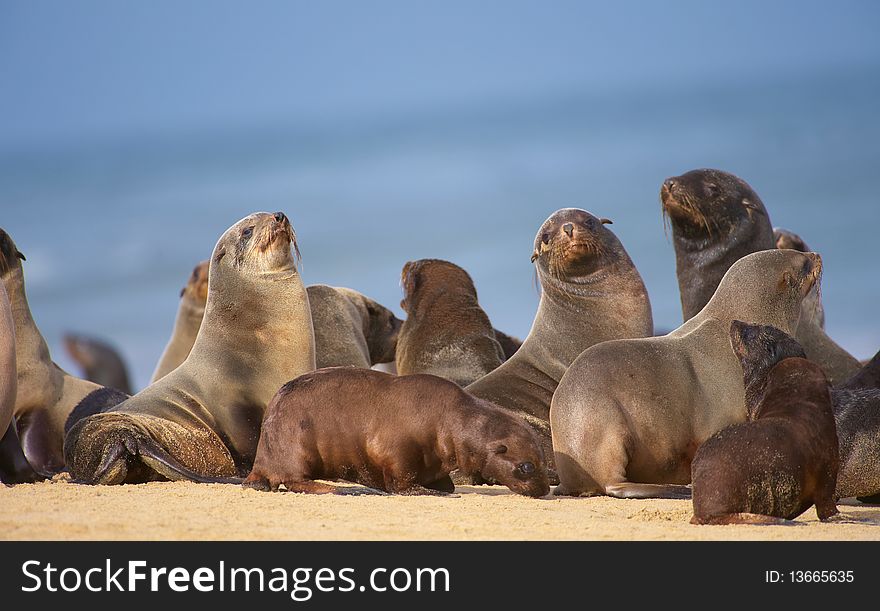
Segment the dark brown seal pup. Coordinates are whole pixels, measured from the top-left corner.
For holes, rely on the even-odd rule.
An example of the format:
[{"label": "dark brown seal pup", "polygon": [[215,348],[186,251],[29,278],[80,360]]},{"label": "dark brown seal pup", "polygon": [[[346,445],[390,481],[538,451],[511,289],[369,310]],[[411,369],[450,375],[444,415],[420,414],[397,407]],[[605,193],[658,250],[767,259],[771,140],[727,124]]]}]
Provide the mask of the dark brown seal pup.
[{"label": "dark brown seal pup", "polygon": [[551,471],[552,467],[549,421],[550,402],[560,380],[570,365],[584,349],[606,340],[650,336],[653,331],[652,313],[647,291],[639,274],[621,242],[605,225],[611,222],[579,209],[562,209],[551,215],[542,225],[536,235],[532,257],[542,289],[538,311],[529,334],[518,351],[497,369],[467,387],[468,392],[522,415],[541,433]]},{"label": "dark brown seal pup", "polygon": [[[700,169],[667,179],[661,187],[660,196],[665,217],[671,221],[683,315],[685,322],[697,314],[712,296],[722,277],[732,264],[747,254],[777,248],[767,210],[754,190],[743,180],[729,173],[712,169]],[[840,383],[852,375],[861,365],[823,332],[815,315],[815,306],[808,299],[797,328],[796,336],[812,360],[822,366],[832,383]]]},{"label": "dark brown seal pup", "polygon": [[118,351],[111,345],[101,340],[83,335],[68,333],[63,336],[63,343],[69,355],[83,370],[84,378],[105,387],[114,388],[128,395],[133,394],[126,365]]},{"label": "dark brown seal pup", "polygon": [[264,419],[254,466],[243,485],[265,490],[275,490],[282,484],[292,492],[334,492],[335,488],[314,479],[347,480],[392,493],[425,494],[455,490],[448,473],[456,469],[495,480],[520,494],[539,498],[549,492],[547,471],[539,440],[532,430],[516,417],[509,416],[485,401],[475,398],[450,381],[431,375],[394,376],[378,371],[353,368],[326,368],[300,376],[282,387],[270,403]]},{"label": "dark brown seal pup", "polygon": [[741,363],[746,391],[749,422],[730,426],[714,435],[697,449],[692,466],[694,524],[770,523],[793,519],[815,504],[818,517],[823,521],[838,513],[835,503],[835,488],[838,471],[838,443],[828,379],[819,366],[801,357],[786,357],[767,371],[763,369],[764,359],[750,346],[765,341],[760,329],[735,320],[731,326],[731,344]]},{"label": "dark brown seal pup", "polygon": [[308,299],[291,250],[296,249],[295,234],[285,214],[254,213],[229,228],[217,242],[211,258],[206,309],[196,340],[185,362],[150,386],[108,411],[84,418],[71,427],[64,441],[64,453],[71,476],[78,482],[106,484],[134,483],[162,479],[196,479],[202,481],[248,473],[253,463],[262,417],[269,400],[286,380],[315,368],[314,338]]},{"label": "dark brown seal pup", "polygon": [[[836,490],[837,498],[857,497],[861,500],[880,493],[880,389],[870,387],[842,386],[832,388],[831,394],[839,446],[839,467]],[[803,349],[795,339],[775,327],[756,325],[740,325],[739,333],[741,340],[739,347],[740,358],[748,363],[754,383],[746,386],[746,404],[751,405],[758,403],[763,389],[760,383],[765,380],[769,370],[786,358],[806,358]]]},{"label": "dark brown seal pup", "polygon": [[397,374],[402,375],[425,373],[440,376],[464,387],[494,370],[505,360],[504,353],[497,339],[489,318],[479,305],[475,286],[469,274],[455,263],[437,259],[422,259],[405,263],[401,273],[401,280],[404,296],[400,306],[408,314],[400,330],[396,355]]},{"label": "dark brown seal pup", "polygon": [[691,461],[697,447],[722,428],[746,420],[742,370],[730,347],[729,330],[732,319],[746,319],[793,331],[799,317],[802,300],[821,275],[821,259],[817,253],[801,253],[790,250],[767,250],[745,256],[728,270],[710,303],[697,315],[667,336],[607,341],[585,350],[565,373],[553,397],[551,411],[552,438],[560,484],[554,493],[573,496],[602,494],[625,498],[679,497],[691,494],[684,486],[691,481]]},{"label": "dark brown seal pup", "polygon": [[[0,274],[9,299],[13,316],[16,358],[17,388],[14,414],[22,451],[33,470],[45,477],[50,477],[64,468],[63,452],[64,423],[75,406],[87,395],[100,387],[93,383],[68,374],[53,362],[47,345],[31,314],[26,294],[22,262],[25,258],[5,231],[0,228]],[[10,443],[2,446],[8,449],[14,445]]]}]

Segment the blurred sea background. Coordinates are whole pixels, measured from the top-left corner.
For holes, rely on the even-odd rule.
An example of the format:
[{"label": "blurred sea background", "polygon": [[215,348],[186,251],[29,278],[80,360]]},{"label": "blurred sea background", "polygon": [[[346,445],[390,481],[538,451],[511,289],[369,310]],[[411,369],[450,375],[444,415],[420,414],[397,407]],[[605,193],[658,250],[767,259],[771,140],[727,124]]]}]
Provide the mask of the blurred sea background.
[{"label": "blurred sea background", "polygon": [[470,271],[494,326],[523,338],[528,333],[539,298],[529,260],[534,235],[545,218],[560,207],[580,207],[609,218],[647,284],[658,329],[675,329],[681,318],[672,244],[664,231],[658,194],[662,179],[699,167],[723,168],[745,178],[761,196],[775,224],[799,233],[824,259],[823,297],[829,334],[856,356],[866,359],[880,347],[880,4],[869,2],[456,2],[116,2],[87,0],[78,2],[1,2],[0,17],[0,222],[27,257],[25,272],[30,306],[57,363],[76,372],[59,343],[65,330],[95,335],[119,347],[139,388],[146,384],[171,332],[180,291],[195,263],[208,257],[218,236],[230,225],[253,210],[284,210],[294,223],[303,257],[303,280],[355,288],[400,312],[399,272],[405,261],[426,257],[448,258]]}]

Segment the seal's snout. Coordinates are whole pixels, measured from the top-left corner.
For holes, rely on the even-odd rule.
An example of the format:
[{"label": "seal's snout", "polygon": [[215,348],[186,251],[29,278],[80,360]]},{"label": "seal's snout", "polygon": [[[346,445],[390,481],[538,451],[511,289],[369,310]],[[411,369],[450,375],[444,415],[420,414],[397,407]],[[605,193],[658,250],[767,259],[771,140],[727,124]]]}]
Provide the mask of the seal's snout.
[{"label": "seal's snout", "polygon": [[677,184],[674,178],[668,178],[662,183],[660,195],[661,195],[661,200],[664,204],[668,202],[667,201],[673,194],[677,186]]},{"label": "seal's snout", "polygon": [[568,223],[563,224],[562,229],[570,239],[573,235],[574,230],[574,226],[572,223],[568,222]]}]

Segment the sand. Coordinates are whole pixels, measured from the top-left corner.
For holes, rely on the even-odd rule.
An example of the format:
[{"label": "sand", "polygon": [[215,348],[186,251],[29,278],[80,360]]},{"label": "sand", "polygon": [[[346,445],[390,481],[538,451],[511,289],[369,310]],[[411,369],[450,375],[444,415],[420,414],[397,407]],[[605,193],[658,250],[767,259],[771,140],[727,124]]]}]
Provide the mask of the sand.
[{"label": "sand", "polygon": [[456,497],[348,496],[258,492],[234,486],[171,482],[116,486],[86,486],[59,481],[0,488],[0,539],[39,540],[526,540],[880,540],[880,506],[865,506],[852,501],[839,504],[843,519],[830,523],[819,523],[812,507],[791,526],[690,526],[691,502],[680,500],[622,500],[603,497],[530,499],[516,495],[501,487],[458,487]]}]

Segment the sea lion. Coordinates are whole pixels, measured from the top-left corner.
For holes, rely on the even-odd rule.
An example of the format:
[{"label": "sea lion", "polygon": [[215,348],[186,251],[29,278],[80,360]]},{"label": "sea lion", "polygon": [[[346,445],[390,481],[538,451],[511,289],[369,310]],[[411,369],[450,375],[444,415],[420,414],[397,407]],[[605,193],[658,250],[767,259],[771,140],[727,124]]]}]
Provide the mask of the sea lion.
[{"label": "sea lion", "polygon": [[729,326],[734,319],[743,319],[792,331],[797,323],[802,299],[821,275],[821,259],[818,254],[784,250],[758,251],[739,260],[728,270],[711,300],[700,313],[666,336],[608,341],[583,351],[564,375],[552,400],[550,419],[557,471],[561,482],[554,492],[561,495],[602,494],[624,498],[679,497],[688,495],[692,457],[698,446],[723,427],[745,421],[744,388],[741,368],[729,344]]},{"label": "sea lion", "polygon": [[63,336],[63,343],[69,355],[83,370],[85,379],[106,387],[114,388],[128,395],[132,394],[132,390],[126,365],[121,356],[115,348],[107,343],[98,339],[76,334],[68,333]]},{"label": "sea lion", "polygon": [[14,324],[17,378],[17,390],[14,414],[21,447],[32,469],[44,477],[50,477],[64,468],[63,450],[64,424],[69,414],[84,396],[101,387],[94,383],[71,376],[52,362],[46,342],[40,333],[31,315],[25,291],[22,262],[24,258],[9,235],[0,228],[0,272],[11,306]]},{"label": "sea lion", "polygon": [[377,364],[393,362],[402,323],[391,311],[372,299],[352,289],[317,284],[307,287],[315,335],[317,363],[318,368],[334,366],[353,366],[367,368]]},{"label": "sea lion", "polygon": [[[701,310],[711,297],[720,280],[731,265],[744,256],[754,252],[777,248],[767,209],[754,190],[742,179],[721,170],[701,169],[667,179],[661,187],[660,197],[665,218],[671,222],[684,321],[688,320]],[[819,326],[811,310],[802,313],[796,336],[812,360],[822,366],[832,383],[840,383],[852,375],[859,367],[858,361],[830,339]]]},{"label": "sea lion", "polygon": [[286,380],[315,368],[315,349],[308,298],[291,252],[291,241],[296,249],[296,237],[285,214],[254,213],[229,228],[218,241],[211,258],[205,316],[190,354],[181,365],[152,385],[107,412],[90,416],[72,425],[65,440],[65,458],[72,478],[78,482],[110,484],[189,478],[194,473],[206,479],[247,473],[251,468],[259,435],[259,426],[267,403]]},{"label": "sea lion", "polygon": [[209,261],[203,261],[195,266],[185,286],[181,289],[179,305],[171,337],[162,354],[151,379],[152,383],[162,378],[181,364],[189,354],[195,341],[204,315],[208,292],[208,281]]},{"label": "sea lion", "polygon": [[[814,288],[803,302],[802,309],[802,318],[805,320],[811,320],[823,330],[825,327],[825,315],[819,292],[818,287]],[[776,248],[797,250],[801,252],[809,252],[813,251],[800,236],[790,231],[780,228],[774,228],[773,232]]]},{"label": "sea lion", "polygon": [[536,235],[532,257],[542,289],[539,307],[531,329],[522,346],[512,357],[492,372],[466,387],[467,392],[515,412],[527,419],[541,434],[548,463],[552,469],[549,421],[551,399],[563,374],[582,351],[595,344],[614,339],[650,336],[653,331],[651,307],[644,283],[626,251],[616,236],[605,225],[611,222],[579,209],[562,209],[552,214],[542,225]]},{"label": "sea lion", "polygon": [[504,359],[505,361],[512,357],[519,349],[522,345],[523,341],[518,338],[507,334],[497,329],[494,329],[496,339],[500,345],[504,354]]},{"label": "sea lion", "polygon": [[850,378],[840,385],[840,388],[853,389],[880,389],[880,350],[875,355]]},{"label": "sea lion", "polygon": [[730,330],[731,345],[742,366],[749,422],[728,426],[714,435],[699,447],[692,462],[693,524],[770,523],[793,519],[815,504],[818,518],[823,521],[838,513],[835,503],[835,486],[838,474],[838,443],[829,382],[819,366],[802,357],[785,357],[768,370],[764,368],[766,346],[761,328],[734,320]]},{"label": "sea lion", "polygon": [[[348,288],[314,285],[307,288],[315,335],[316,355],[318,367],[344,365],[368,367],[372,364],[393,362],[400,322],[391,311],[364,295]],[[207,260],[196,266],[187,284],[181,292],[181,300],[172,336],[153,375],[154,382],[181,364],[190,352],[203,317],[207,298]]]},{"label": "sea lion", "polygon": [[548,475],[540,443],[534,432],[522,421],[469,394],[451,381],[427,374],[396,376],[368,369],[337,367],[310,372],[284,385],[270,403],[264,419],[254,466],[243,485],[264,490],[276,490],[282,483],[290,491],[319,493],[336,491],[334,486],[313,481],[317,479],[348,480],[391,493],[408,494],[450,493],[455,489],[449,474],[453,469],[494,479],[519,494],[540,498],[549,492]]},{"label": "sea lion", "polygon": [[395,360],[399,375],[422,373],[436,375],[452,381],[463,387],[493,371],[506,359],[488,316],[479,305],[476,289],[470,275],[461,267],[448,261],[436,259],[422,259],[405,263],[401,273],[401,285],[405,294],[399,306],[408,314],[401,328]]},{"label": "sea lion", "polygon": [[[880,389],[869,387],[847,386],[831,388],[831,393],[839,450],[839,467],[835,494],[837,498],[857,497],[866,498],[880,493]],[[746,405],[748,409],[760,402],[768,372],[784,360],[791,358],[806,358],[804,350],[796,340],[780,330],[770,326],[750,325],[738,325],[738,343],[733,346],[749,375],[746,376]]]}]

